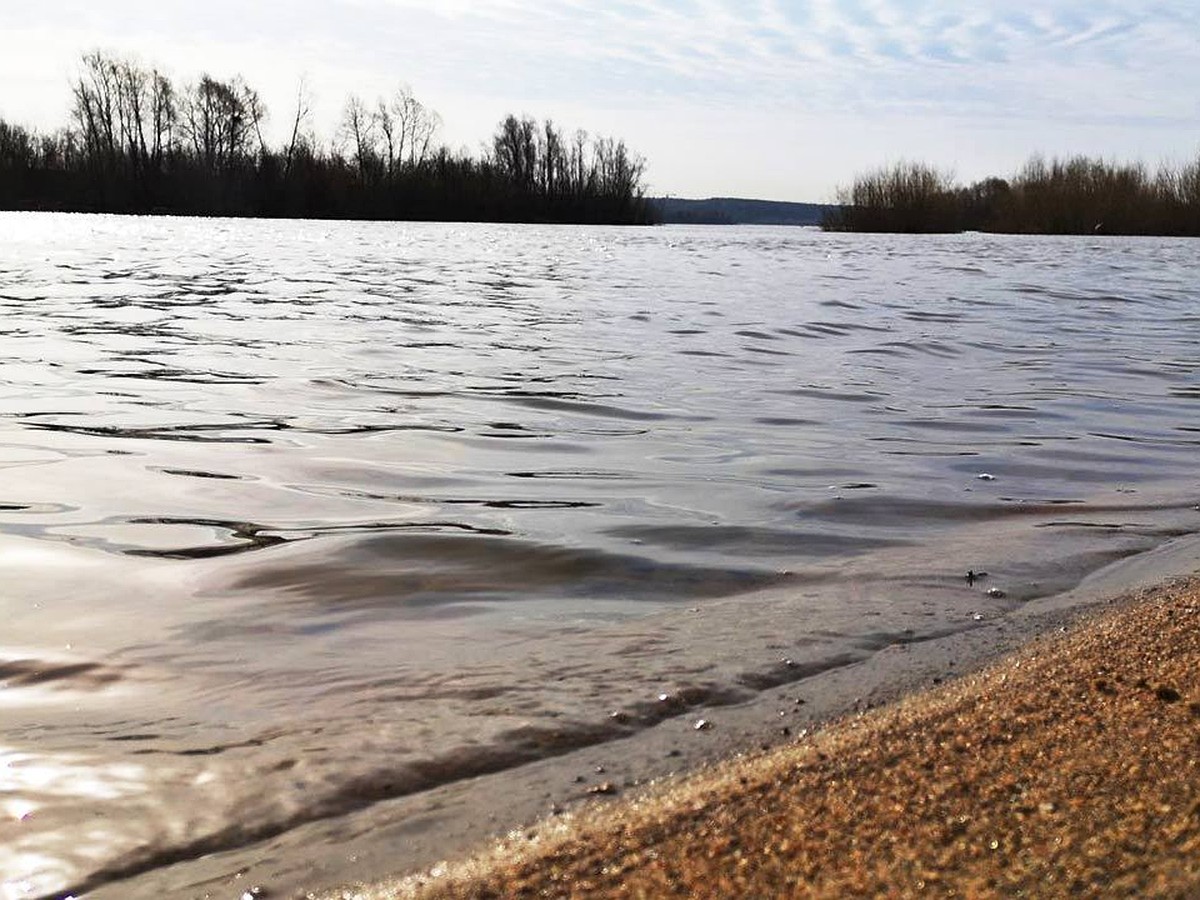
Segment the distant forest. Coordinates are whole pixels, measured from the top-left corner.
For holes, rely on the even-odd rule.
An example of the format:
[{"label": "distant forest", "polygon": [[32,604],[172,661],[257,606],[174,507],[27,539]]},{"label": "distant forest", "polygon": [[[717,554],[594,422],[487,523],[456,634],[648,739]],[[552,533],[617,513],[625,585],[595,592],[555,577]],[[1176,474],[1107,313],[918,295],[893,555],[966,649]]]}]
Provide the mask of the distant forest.
[{"label": "distant forest", "polygon": [[700,200],[667,197],[658,197],[650,200],[660,221],[665,224],[723,225],[742,224],[798,226],[813,226],[822,224],[824,215],[831,211],[832,207],[820,204],[719,197]]},{"label": "distant forest", "polygon": [[435,144],[441,118],[404,88],[371,104],[351,95],[334,139],[323,143],[312,130],[310,97],[302,86],[287,119],[287,139],[275,146],[263,136],[268,111],[257,92],[237,76],[224,82],[206,74],[190,84],[176,84],[157,70],[97,51],[83,56],[79,77],[72,83],[72,121],[52,134],[41,133],[0,119],[0,209],[236,216],[646,224],[655,218],[641,185],[645,162],[620,140],[561,132],[552,122],[508,115],[499,125],[489,148],[476,157]]},{"label": "distant forest", "polygon": [[1117,164],[1086,157],[1047,161],[1035,156],[1011,180],[989,178],[965,187],[956,184],[952,176],[922,163],[902,163],[857,177],[851,187],[838,192],[839,205],[828,212],[822,223],[825,230],[870,232],[943,233],[971,230],[1005,233],[1200,236],[1200,159],[1180,167],[1164,165],[1152,173],[1142,164]]}]

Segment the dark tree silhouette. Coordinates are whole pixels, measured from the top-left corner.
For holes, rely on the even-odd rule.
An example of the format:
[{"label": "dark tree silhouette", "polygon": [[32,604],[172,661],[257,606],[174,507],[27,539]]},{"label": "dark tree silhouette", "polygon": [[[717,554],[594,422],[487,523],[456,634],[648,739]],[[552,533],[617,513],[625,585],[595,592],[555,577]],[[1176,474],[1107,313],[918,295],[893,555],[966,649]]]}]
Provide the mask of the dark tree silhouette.
[{"label": "dark tree silhouette", "polygon": [[580,131],[572,144],[550,123],[509,116],[503,120],[488,152],[478,159],[434,145],[442,120],[405,86],[370,107],[358,96],[348,98],[335,140],[325,147],[311,130],[311,99],[306,84],[300,83],[286,141],[275,149],[263,137],[268,111],[257,93],[238,76],[224,80],[207,73],[181,89],[156,70],[94,50],[83,57],[78,77],[72,83],[72,124],[52,135],[42,135],[0,119],[0,208],[249,216],[637,223],[653,221],[641,182],[645,164],[619,141],[589,139]]},{"label": "dark tree silhouette", "polygon": [[1107,234],[1200,236],[1200,159],[1181,167],[1162,166],[1154,176],[1142,164],[1117,164],[1083,156],[1050,161],[1034,156],[1012,179],[989,178],[967,187],[955,186],[950,176],[920,164],[902,164],[858,177],[851,188],[839,191],[839,207],[827,216],[822,226],[829,230],[907,232],[939,232],[974,230],[1014,233],[1065,234],[1103,233]]}]

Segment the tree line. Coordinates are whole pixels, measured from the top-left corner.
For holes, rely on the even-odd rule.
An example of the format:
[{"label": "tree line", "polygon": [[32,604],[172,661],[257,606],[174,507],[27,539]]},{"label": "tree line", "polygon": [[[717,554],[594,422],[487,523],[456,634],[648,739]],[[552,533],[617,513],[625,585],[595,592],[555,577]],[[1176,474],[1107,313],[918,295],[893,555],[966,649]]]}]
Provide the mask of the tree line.
[{"label": "tree line", "polygon": [[1099,233],[1137,235],[1200,236],[1200,158],[1184,166],[1163,165],[1153,172],[1141,163],[1123,164],[1079,156],[1065,159],[1032,158],[1010,179],[991,177],[966,186],[957,185],[950,174],[925,164],[908,162],[866,173],[838,192],[838,206],[826,215],[822,225],[826,230],[912,233],[955,232],[970,230],[1004,233],[1061,234]]},{"label": "tree line", "polygon": [[222,81],[207,74],[183,85],[133,60],[95,51],[84,56],[72,90],[71,123],[52,133],[42,133],[0,119],[0,209],[281,217],[558,222],[640,224],[654,220],[643,186],[644,160],[619,140],[591,137],[581,130],[569,135],[550,122],[509,115],[499,125],[489,147],[474,155],[437,144],[441,118],[403,87],[371,104],[351,95],[332,140],[323,143],[313,131],[310,94],[302,84],[288,116],[283,140],[273,144],[263,135],[269,113],[259,94],[239,76]]}]

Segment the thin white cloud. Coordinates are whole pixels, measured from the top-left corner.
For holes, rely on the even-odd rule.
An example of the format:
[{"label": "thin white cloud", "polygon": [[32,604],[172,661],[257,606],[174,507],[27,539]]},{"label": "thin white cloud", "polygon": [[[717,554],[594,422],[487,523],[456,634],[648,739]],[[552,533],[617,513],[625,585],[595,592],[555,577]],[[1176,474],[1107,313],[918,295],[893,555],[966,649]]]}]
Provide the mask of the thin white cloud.
[{"label": "thin white cloud", "polygon": [[[1190,150],[1200,93],[1200,7],[1187,0],[1164,0],[1136,6],[1113,0],[1047,0],[1020,5],[994,0],[966,4],[917,0],[306,0],[211,0],[204,4],[152,0],[62,1],[53,5],[10,4],[0,28],[0,114],[45,125],[65,118],[67,79],[80,52],[95,46],[136,53],[179,77],[240,72],[263,93],[277,120],[287,119],[298,79],[306,74],[317,95],[321,130],[328,134],[349,91],[371,98],[406,82],[443,115],[451,144],[478,145],[505,111],[550,115],[565,125],[621,133],[650,157],[653,177],[670,185],[671,172],[690,170],[696,145],[675,134],[711,133],[707,146],[768,160],[756,143],[786,134],[793,159],[806,133],[811,142],[844,140],[838,134],[869,134],[882,144],[862,151],[889,156],[926,153],[920,123],[930,135],[957,121],[962,129],[1003,129],[1056,146],[1063,134],[1127,134],[1129,146],[1143,140],[1132,131],[1150,122],[1164,153]],[[836,179],[861,148],[828,148],[821,157]],[[876,128],[845,128],[853,118],[892,124],[891,142]],[[715,123],[737,120],[738,127],[713,134]]]}]

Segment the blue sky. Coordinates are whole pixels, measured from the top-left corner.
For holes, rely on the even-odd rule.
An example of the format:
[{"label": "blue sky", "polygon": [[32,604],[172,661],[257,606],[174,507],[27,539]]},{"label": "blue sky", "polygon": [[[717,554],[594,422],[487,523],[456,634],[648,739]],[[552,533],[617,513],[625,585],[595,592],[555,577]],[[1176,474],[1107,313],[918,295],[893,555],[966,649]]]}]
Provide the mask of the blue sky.
[{"label": "blue sky", "polygon": [[350,91],[370,100],[404,83],[442,116],[444,142],[477,151],[507,111],[552,118],[564,127],[620,136],[647,158],[651,191],[682,196],[730,195],[825,201],[857,172],[900,159],[922,159],[952,170],[963,180],[1013,172],[1030,153],[1086,153],[1153,163],[1193,159],[1200,150],[1200,3],[1191,2],[1002,2],[940,3],[911,0],[746,0],[651,0],[647,2],[496,0],[215,0],[182,3],[147,0],[56,0],[50,4],[6,1],[0,13],[0,117],[48,128],[67,121],[70,83],[81,52],[97,47],[136,57],[186,81],[205,71],[222,78],[239,72],[265,97],[276,131],[283,131],[301,78],[313,92],[317,131],[329,136]]}]

